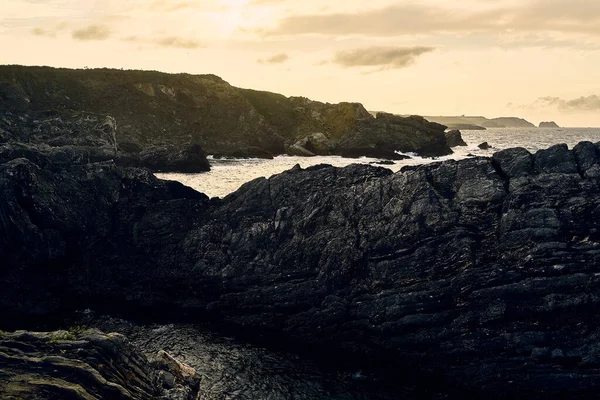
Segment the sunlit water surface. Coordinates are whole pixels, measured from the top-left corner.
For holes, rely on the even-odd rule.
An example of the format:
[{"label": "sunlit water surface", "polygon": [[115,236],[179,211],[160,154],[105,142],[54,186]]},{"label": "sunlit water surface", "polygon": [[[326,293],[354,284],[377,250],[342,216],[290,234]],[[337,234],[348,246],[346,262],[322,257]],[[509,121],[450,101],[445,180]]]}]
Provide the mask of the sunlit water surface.
[{"label": "sunlit water surface", "polygon": [[[319,164],[329,164],[340,167],[346,166],[354,163],[374,163],[382,160],[370,158],[350,159],[337,156],[298,157],[283,155],[272,160],[256,159],[228,159],[216,160],[209,156],[212,168],[210,172],[198,174],[162,173],[155,174],[162,179],[175,180],[206,194],[210,197],[223,197],[238,189],[242,184],[259,177],[268,177],[291,168],[297,164],[304,168]],[[550,129],[528,128],[526,129],[489,129],[485,131],[463,131],[462,136],[468,147],[454,147],[454,154],[445,157],[431,158],[412,157],[411,159],[396,161],[394,165],[380,165],[395,172],[399,171],[403,166],[443,161],[449,159],[461,159],[473,156],[489,156],[499,150],[514,147],[523,147],[533,152],[546,148],[554,144],[565,143],[571,148],[581,141],[600,142],[600,128],[568,128]],[[487,142],[493,147],[488,150],[481,150],[477,146],[483,142]]]}]

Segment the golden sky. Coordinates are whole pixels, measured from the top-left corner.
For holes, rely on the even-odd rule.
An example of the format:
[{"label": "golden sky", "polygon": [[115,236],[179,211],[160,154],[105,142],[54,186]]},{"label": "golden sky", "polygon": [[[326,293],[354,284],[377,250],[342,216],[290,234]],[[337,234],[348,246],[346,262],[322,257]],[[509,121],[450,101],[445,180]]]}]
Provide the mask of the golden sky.
[{"label": "golden sky", "polygon": [[106,67],[217,74],[235,86],[266,90],[331,102],[358,101],[370,110],[383,110],[402,114],[449,115],[522,116],[535,123],[544,120],[554,120],[562,126],[600,126],[600,0],[425,0],[418,1],[358,0],[301,1],[297,0],[0,0],[0,64],[44,65],[70,67]]}]

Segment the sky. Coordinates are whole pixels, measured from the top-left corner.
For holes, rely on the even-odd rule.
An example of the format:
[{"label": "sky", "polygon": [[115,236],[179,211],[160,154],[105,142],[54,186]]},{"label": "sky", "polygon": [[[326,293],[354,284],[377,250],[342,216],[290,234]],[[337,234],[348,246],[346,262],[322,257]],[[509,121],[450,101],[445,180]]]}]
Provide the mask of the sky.
[{"label": "sky", "polygon": [[344,101],[362,102],[368,110],[403,114],[446,115],[521,116],[535,123],[552,119],[562,126],[600,126],[600,0],[422,0],[418,1],[358,0],[299,1],[295,0],[0,0],[0,64],[44,65],[75,68],[104,67],[218,75],[235,86],[269,91],[333,103]]}]

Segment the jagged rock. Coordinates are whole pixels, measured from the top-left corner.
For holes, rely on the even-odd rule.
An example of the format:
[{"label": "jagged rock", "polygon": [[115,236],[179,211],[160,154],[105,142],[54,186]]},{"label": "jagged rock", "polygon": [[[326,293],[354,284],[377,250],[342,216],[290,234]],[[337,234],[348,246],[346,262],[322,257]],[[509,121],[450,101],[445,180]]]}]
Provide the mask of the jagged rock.
[{"label": "jagged rock", "polygon": [[483,150],[486,150],[491,148],[491,146],[486,142],[484,142],[480,144],[479,143],[478,148],[479,148]]},{"label": "jagged rock", "polygon": [[453,147],[460,146],[467,146],[466,142],[462,139],[461,132],[458,130],[452,130],[445,132],[447,146],[451,148]]},{"label": "jagged rock", "polygon": [[49,163],[70,164],[82,164],[101,161],[114,161],[120,165],[144,167],[163,172],[201,172],[210,170],[210,165],[201,147],[196,144],[187,144],[143,147],[136,143],[125,142],[123,151],[117,143],[117,123],[113,117],[88,113],[60,113],[56,111],[14,113],[10,111],[0,117],[0,130],[2,134],[0,148],[0,162],[20,157],[25,157],[43,166]]},{"label": "jagged rock", "polygon": [[346,129],[360,119],[373,119],[371,115],[360,103],[349,103],[345,102],[337,104],[324,103],[301,97],[286,97],[280,94],[246,89],[239,89],[243,96],[247,98],[250,103],[264,117],[277,133],[284,137],[288,143],[293,143],[317,132],[322,132],[327,139],[333,142],[337,141]]},{"label": "jagged rock", "polygon": [[376,119],[364,119],[358,121],[343,134],[334,152],[345,157],[359,157],[364,156],[397,159],[394,151],[405,152],[413,152],[421,156],[431,157],[451,154],[452,150],[448,147],[444,133],[445,126],[427,121],[423,117],[413,116],[406,118],[385,113],[378,113]]},{"label": "jagged rock", "polygon": [[[199,378],[192,373],[193,369],[177,361],[166,353],[162,352],[163,359],[170,359],[180,372],[174,371],[174,382],[171,388],[162,388],[156,385],[157,377],[172,370],[171,365],[151,363],[121,335],[116,333],[105,334],[97,330],[87,330],[77,329],[70,331],[58,331],[45,333],[37,332],[19,331],[12,333],[0,332],[0,396],[4,399],[129,399],[169,399],[196,400]],[[172,392],[185,393],[184,397],[175,397]]]},{"label": "jagged rock", "polygon": [[494,153],[492,159],[505,176],[511,179],[529,175],[533,172],[534,157],[530,152],[523,148],[511,148]]},{"label": "jagged rock", "polygon": [[555,173],[561,173],[570,174],[578,172],[577,166],[574,154],[568,148],[566,144],[558,144],[547,149],[538,151],[535,157],[534,167],[540,172]]},{"label": "jagged rock", "polygon": [[296,143],[286,149],[286,153],[291,156],[313,157],[316,156],[316,155],[300,145]]},{"label": "jagged rock", "polygon": [[282,154],[284,141],[248,101],[239,90],[215,75],[166,74],[154,71],[129,71],[110,69],[58,69],[46,67],[12,66],[0,66],[0,82],[4,87],[3,92],[15,93],[27,100],[27,106],[30,111],[36,111],[52,109],[61,112],[68,110],[83,111],[112,116],[119,125],[118,142],[135,143],[145,148],[155,146],[180,146],[197,142],[208,154],[221,153],[228,155],[232,152],[242,148],[256,147],[273,154]]},{"label": "jagged rock", "polygon": [[224,199],[211,201],[179,185],[160,182],[144,171],[93,166],[51,174],[22,159],[0,164],[0,252],[4,261],[0,270],[0,325],[21,324],[63,310],[88,307],[134,315],[141,313],[202,321],[209,319],[275,336],[277,342],[317,346],[324,357],[341,356],[394,380],[402,379],[423,387],[441,387],[464,397],[594,398],[600,382],[597,310],[600,305],[600,216],[600,186],[596,176],[585,172],[598,168],[598,145],[582,143],[573,151],[559,145],[532,155],[521,149],[499,152],[492,159],[482,157],[417,166],[396,174],[387,169],[359,164],[340,169],[322,165],[304,169],[298,167],[275,176],[253,180]]},{"label": "jagged rock", "polygon": [[[210,165],[203,150],[198,144],[193,145],[170,146],[150,147],[143,150],[139,153],[139,165],[150,169],[154,171],[169,172],[196,173],[210,170]],[[134,159],[132,164],[138,161]]]},{"label": "jagged rock", "polygon": [[288,148],[287,153],[291,155],[308,156],[320,155],[323,156],[330,155],[334,147],[333,143],[322,133],[317,132],[308,135],[297,141],[293,145]]},{"label": "jagged rock", "polygon": [[584,177],[591,178],[596,178],[600,177],[600,166],[599,159],[600,159],[597,148],[595,145],[589,142],[581,142],[573,148],[573,152],[579,171]]}]

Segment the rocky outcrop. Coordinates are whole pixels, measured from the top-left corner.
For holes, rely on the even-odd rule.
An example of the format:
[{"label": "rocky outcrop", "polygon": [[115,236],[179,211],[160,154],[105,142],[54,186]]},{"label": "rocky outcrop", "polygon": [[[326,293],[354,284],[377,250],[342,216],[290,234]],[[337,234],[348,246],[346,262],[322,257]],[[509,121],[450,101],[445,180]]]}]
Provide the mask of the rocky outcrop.
[{"label": "rocky outcrop", "polygon": [[[110,116],[83,112],[34,111],[28,110],[15,111],[10,109],[0,116],[0,161],[20,157],[31,159],[41,165],[48,165],[49,160],[61,164],[82,164],[101,161],[115,161],[118,165],[129,166],[146,167],[156,172],[201,172],[210,170],[210,165],[202,148],[196,144],[187,144],[156,146],[143,146],[129,142],[118,144],[118,128],[116,120]],[[17,102],[13,100],[9,105],[14,106]]]},{"label": "rocky outcrop", "polygon": [[55,110],[61,112],[67,111],[88,112],[112,116],[119,125],[118,144],[125,143],[143,147],[164,146],[178,146],[197,144],[210,154],[218,153],[228,155],[236,150],[258,148],[273,154],[281,154],[283,150],[283,140],[239,91],[217,76],[210,75],[169,74],[152,71],[128,71],[108,69],[95,69],[75,70],[44,67],[0,66],[0,107],[24,107],[32,111]]},{"label": "rocky outcrop", "polygon": [[551,122],[540,122],[539,127],[540,128],[560,128],[558,124],[557,124],[553,121],[549,121]]},{"label": "rocky outcrop", "polygon": [[375,119],[366,119],[358,121],[343,134],[334,152],[345,157],[359,157],[363,156],[396,159],[402,158],[395,152],[411,152],[421,156],[431,157],[451,154],[452,150],[448,147],[444,133],[446,126],[426,121],[423,117],[413,116],[405,118],[385,113],[378,113]]},{"label": "rocky outcrop", "polygon": [[97,165],[51,174],[20,158],[0,165],[0,253],[4,256],[0,274],[0,323],[17,324],[62,310],[87,307],[129,313],[151,310],[153,315],[218,321],[276,336],[278,343],[291,341],[320,348],[325,355],[340,349],[344,361],[390,371],[390,379],[404,379],[418,385],[456,390],[464,396],[551,398],[596,396],[600,379],[597,310],[600,305],[600,237],[599,145],[583,142],[571,150],[560,144],[532,155],[524,149],[504,150],[487,159],[480,157],[407,168],[396,174],[383,168],[355,164],[341,169],[323,165],[305,169],[297,168],[272,177],[253,180],[223,200],[210,200],[179,185],[159,181],[144,172]]},{"label": "rocky outcrop", "polygon": [[371,114],[359,103],[345,103],[332,104],[315,101],[302,97],[287,97],[275,93],[245,89],[240,89],[241,93],[278,133],[286,139],[287,143],[291,145],[297,141],[316,133],[322,133],[329,141],[337,141],[348,127],[361,119],[372,119]]},{"label": "rocky outcrop", "polygon": [[458,130],[452,130],[445,132],[447,146],[451,148],[453,147],[460,146],[467,146],[466,142],[462,139],[461,132]]},{"label": "rocky outcrop", "polygon": [[[9,111],[15,114],[43,112],[58,115],[69,113],[108,115],[118,124],[117,147],[123,151],[148,149],[155,154],[162,148],[171,147],[181,149],[198,144],[207,154],[230,157],[252,157],[269,158],[291,151],[298,155],[329,154],[332,147],[360,120],[374,120],[360,103],[346,103],[332,104],[315,101],[302,97],[290,97],[268,92],[236,88],[214,75],[167,74],[154,71],[130,71],[107,69],[70,70],[45,67],[0,66],[0,111]],[[411,136],[414,128],[412,123],[395,133]],[[296,142],[305,141],[309,137],[316,153]],[[4,138],[0,121],[0,141],[20,141],[11,133],[12,139]],[[315,139],[322,134],[330,144],[323,145],[322,138]],[[167,166],[173,164],[169,159],[158,164]],[[419,143],[409,137],[404,142]],[[70,145],[74,141],[67,135]]]},{"label": "rocky outcrop", "polygon": [[200,377],[192,368],[181,363],[164,351],[158,352],[155,361],[151,363],[119,333],[105,334],[97,330],[87,330],[80,328],[45,333],[37,332],[19,331],[12,333],[0,332],[0,396],[4,399],[124,399],[170,399],[193,400],[197,399]]},{"label": "rocky outcrop", "polygon": [[286,150],[289,155],[311,156],[318,155],[325,156],[330,155],[334,148],[333,142],[326,137],[322,132],[315,132],[304,137],[296,142]]}]

